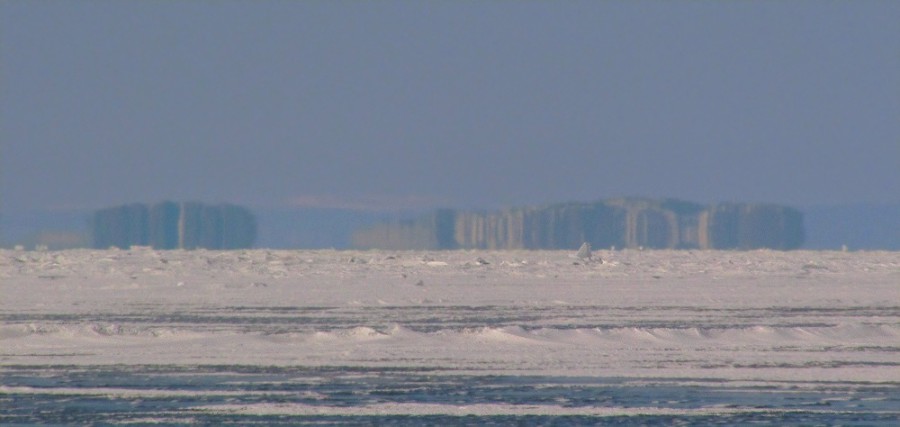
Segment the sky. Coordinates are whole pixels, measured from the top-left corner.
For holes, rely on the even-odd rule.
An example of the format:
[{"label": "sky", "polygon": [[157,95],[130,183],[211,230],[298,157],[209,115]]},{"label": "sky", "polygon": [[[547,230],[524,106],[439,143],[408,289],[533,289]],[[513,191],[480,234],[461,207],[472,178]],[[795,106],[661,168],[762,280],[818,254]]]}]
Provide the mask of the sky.
[{"label": "sky", "polygon": [[441,207],[490,208],[626,196],[671,197],[701,202],[744,201],[804,205],[900,203],[900,1],[376,1],[0,1],[0,211],[92,209],[125,203],[176,200],[237,203],[253,207],[320,207],[383,210]]}]

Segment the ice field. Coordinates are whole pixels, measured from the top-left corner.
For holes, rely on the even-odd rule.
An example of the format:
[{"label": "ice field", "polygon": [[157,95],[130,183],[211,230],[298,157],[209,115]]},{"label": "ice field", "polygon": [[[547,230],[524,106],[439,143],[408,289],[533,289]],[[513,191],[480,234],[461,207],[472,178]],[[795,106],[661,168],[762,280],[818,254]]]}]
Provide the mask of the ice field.
[{"label": "ice field", "polygon": [[137,247],[133,250],[34,252],[0,250],[0,422],[26,424],[102,422],[314,423],[377,424],[584,423],[652,424],[775,421],[788,424],[824,423],[893,425],[900,420],[900,252],[725,251],[594,251],[593,261],[574,257],[575,251],[441,251],[437,252],[347,251],[157,251]]}]

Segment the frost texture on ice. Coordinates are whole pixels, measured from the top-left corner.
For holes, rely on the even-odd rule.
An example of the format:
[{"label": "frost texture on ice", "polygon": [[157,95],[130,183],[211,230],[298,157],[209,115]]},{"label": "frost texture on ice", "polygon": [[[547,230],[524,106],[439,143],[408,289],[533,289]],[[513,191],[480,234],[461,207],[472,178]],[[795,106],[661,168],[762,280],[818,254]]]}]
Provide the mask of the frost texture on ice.
[{"label": "frost texture on ice", "polygon": [[747,380],[774,382],[789,380],[900,381],[900,293],[900,254],[893,252],[837,252],[595,251],[584,245],[577,258],[606,261],[573,264],[571,252],[551,251],[344,252],[330,251],[174,251],[134,250],[38,252],[0,251],[1,365],[137,365],[398,366],[525,375],[586,375]]},{"label": "frost texture on ice", "polygon": [[[518,417],[575,416],[580,423],[602,423],[601,417],[625,417],[634,424],[704,424],[714,417],[722,424],[749,424],[775,419],[801,425],[852,423],[894,425],[900,370],[900,254],[893,252],[833,252],[593,251],[590,262],[569,251],[459,251],[437,252],[367,251],[161,251],[139,248],[132,250],[40,252],[0,251],[0,391],[18,404],[0,409],[0,418],[23,424],[72,424],[76,415],[85,424],[119,422],[188,423],[200,416],[239,424],[254,415],[296,424],[347,415],[367,424],[390,424],[398,420],[442,424],[471,422],[470,416],[514,416]],[[102,413],[102,402],[111,402],[112,413]],[[132,410],[119,411],[127,400]]]}]

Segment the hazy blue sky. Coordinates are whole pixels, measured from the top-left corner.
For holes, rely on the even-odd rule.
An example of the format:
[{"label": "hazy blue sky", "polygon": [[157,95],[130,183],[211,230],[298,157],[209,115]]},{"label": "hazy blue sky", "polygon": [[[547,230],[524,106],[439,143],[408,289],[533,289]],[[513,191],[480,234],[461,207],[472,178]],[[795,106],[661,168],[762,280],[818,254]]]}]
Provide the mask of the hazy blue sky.
[{"label": "hazy blue sky", "polygon": [[191,199],[256,206],[489,207],[624,196],[676,197],[699,201],[766,201],[803,205],[900,200],[900,1],[694,1],[389,1],[0,1],[0,122],[3,210],[100,207],[119,203]]}]

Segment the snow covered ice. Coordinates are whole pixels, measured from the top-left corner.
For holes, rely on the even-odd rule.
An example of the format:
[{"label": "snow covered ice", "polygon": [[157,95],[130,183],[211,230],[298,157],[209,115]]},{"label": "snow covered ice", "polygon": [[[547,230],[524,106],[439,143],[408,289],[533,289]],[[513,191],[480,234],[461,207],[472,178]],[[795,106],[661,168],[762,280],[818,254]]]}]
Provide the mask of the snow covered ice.
[{"label": "snow covered ice", "polygon": [[[643,422],[722,417],[735,422],[773,418],[796,423],[837,421],[890,425],[900,414],[900,252],[721,251],[592,251],[603,262],[573,263],[572,252],[552,251],[157,251],[139,247],[131,250],[38,252],[0,251],[0,367],[3,379],[0,394],[4,422],[28,423],[126,420],[128,414],[162,422],[277,420],[308,421],[335,417],[349,422],[397,421],[410,414],[439,424],[466,414],[540,422],[546,417],[622,417]],[[63,408],[80,402],[94,409],[72,412]],[[175,380],[190,377],[190,387]]]}]

